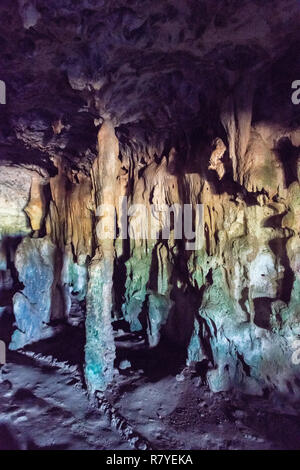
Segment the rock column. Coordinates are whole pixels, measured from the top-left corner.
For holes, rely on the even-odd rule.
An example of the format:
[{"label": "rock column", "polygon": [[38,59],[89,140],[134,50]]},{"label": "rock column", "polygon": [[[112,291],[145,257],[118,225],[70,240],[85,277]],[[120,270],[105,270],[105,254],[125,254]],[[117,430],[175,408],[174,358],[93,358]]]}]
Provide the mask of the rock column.
[{"label": "rock column", "polygon": [[118,191],[118,182],[117,178],[120,170],[121,163],[119,159],[119,147],[114,128],[110,121],[104,121],[98,134],[98,157],[95,161],[92,170],[92,179],[97,218],[96,235],[96,250],[89,267],[89,281],[87,297],[86,342],[85,356],[86,360],[86,382],[91,393],[97,390],[103,391],[112,379],[115,354],[115,348],[111,321],[112,315],[114,254],[115,252],[113,232],[115,219],[114,212]]}]

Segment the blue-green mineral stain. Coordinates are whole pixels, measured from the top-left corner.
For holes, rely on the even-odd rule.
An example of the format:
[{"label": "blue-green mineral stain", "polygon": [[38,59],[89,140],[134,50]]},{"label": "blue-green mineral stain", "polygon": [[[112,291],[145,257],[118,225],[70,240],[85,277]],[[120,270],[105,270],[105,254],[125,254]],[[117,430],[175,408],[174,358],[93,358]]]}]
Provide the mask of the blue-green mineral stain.
[{"label": "blue-green mineral stain", "polygon": [[16,293],[13,299],[15,317],[17,329],[12,336],[11,342],[9,346],[10,349],[16,349],[21,348],[25,345],[38,340],[43,337],[46,324],[50,322],[51,312],[52,288],[54,277],[55,255],[56,250],[55,247],[47,237],[39,239],[34,239],[27,237],[22,240],[18,247],[15,259],[15,264],[18,271],[19,280],[24,284],[24,289],[20,292]]},{"label": "blue-green mineral stain", "polygon": [[87,296],[86,338],[85,357],[85,374],[88,387],[90,392],[98,391],[104,391],[113,378],[115,354],[115,346],[111,321],[112,301],[112,278],[113,260],[99,259],[101,260],[93,260],[89,268],[89,282]]}]

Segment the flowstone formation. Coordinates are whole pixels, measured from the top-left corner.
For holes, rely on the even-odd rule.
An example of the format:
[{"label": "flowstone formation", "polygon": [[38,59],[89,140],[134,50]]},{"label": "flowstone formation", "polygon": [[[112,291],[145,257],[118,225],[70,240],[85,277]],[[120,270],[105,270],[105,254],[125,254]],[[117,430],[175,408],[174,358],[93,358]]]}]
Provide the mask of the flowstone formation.
[{"label": "flowstone formation", "polygon": [[[300,131],[299,108],[291,101],[291,83],[299,77],[299,3],[295,1],[179,1],[160,2],[69,0],[52,1],[20,1],[18,11],[14,12],[9,1],[1,2],[0,44],[4,52],[0,60],[9,100],[1,109],[0,154],[0,328],[9,317],[11,323],[7,340],[11,349],[18,349],[51,336],[58,324],[82,325],[82,319],[73,315],[80,307],[85,323],[85,379],[90,392],[104,392],[111,382],[118,380],[117,338],[119,329],[141,336],[144,349],[154,350],[162,343],[181,351],[185,361],[180,365],[197,371],[214,392],[238,389],[258,396],[274,392],[296,399],[299,395],[300,375],[297,352],[300,329]],[[179,228],[183,219],[191,225]]]}]

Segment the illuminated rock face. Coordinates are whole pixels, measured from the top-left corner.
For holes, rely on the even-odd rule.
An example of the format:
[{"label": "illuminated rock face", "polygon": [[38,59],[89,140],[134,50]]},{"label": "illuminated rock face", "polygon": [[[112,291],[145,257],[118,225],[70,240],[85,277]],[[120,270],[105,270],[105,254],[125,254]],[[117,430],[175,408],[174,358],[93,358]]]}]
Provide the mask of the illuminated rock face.
[{"label": "illuminated rock face", "polygon": [[[214,392],[234,387],[259,395],[270,389],[295,397],[299,392],[300,373],[295,342],[300,332],[300,165],[299,161],[300,132],[299,109],[291,101],[291,83],[300,77],[298,1],[274,0],[270,16],[270,2],[181,1],[153,2],[118,1],[115,7],[108,1],[52,1],[20,2],[18,14],[11,10],[11,2],[1,1],[0,11],[6,19],[1,26],[0,43],[6,51],[0,58],[0,70],[6,70],[10,106],[1,108],[0,156],[0,291],[12,291],[16,327],[9,347],[16,349],[50,335],[53,320],[70,321],[74,301],[85,306],[86,322],[85,371],[89,391],[104,390],[114,378],[116,349],[112,322],[124,321],[131,332],[140,332],[146,337],[147,347],[154,348],[167,339],[185,352],[187,364],[206,363],[208,384]],[[200,243],[191,249],[188,236],[179,237],[177,216],[189,204],[202,207],[202,221],[198,228]],[[173,207],[166,238],[167,221],[152,212],[153,207]],[[127,220],[130,236],[122,238],[122,226]],[[105,236],[116,231],[116,239]],[[15,76],[23,77],[21,86]]]},{"label": "illuminated rock face", "polygon": [[41,239],[33,239],[26,236],[20,244],[17,249],[15,257],[15,266],[18,271],[19,279],[24,285],[24,289],[14,295],[13,302],[17,329],[14,333],[10,345],[10,349],[18,349],[31,342],[37,341],[47,335],[47,325],[50,321],[51,315],[51,310],[55,308],[55,315],[58,316],[63,314],[59,290],[57,290],[55,284],[56,248],[49,239],[45,238]]},{"label": "illuminated rock face", "polygon": [[[32,227],[35,238],[25,237],[17,249],[14,260],[19,280],[25,287],[14,295],[14,311],[17,329],[13,335],[10,348],[18,348],[52,333],[48,325],[53,319],[68,318],[72,295],[86,302],[86,378],[90,391],[104,390],[114,377],[115,346],[112,325],[113,319],[126,319],[132,332],[146,332],[149,347],[156,347],[164,336],[186,350],[187,364],[207,362],[207,381],[213,391],[227,390],[234,386],[251,393],[261,394],[266,388],[288,393],[297,385],[298,366],[292,358],[295,349],[294,342],[300,333],[299,314],[299,268],[300,264],[299,225],[300,187],[298,179],[286,185],[283,164],[268,164],[279,159],[276,152],[266,144],[260,150],[261,161],[258,166],[253,159],[244,174],[239,170],[237,179],[248,178],[245,187],[224,172],[220,179],[219,164],[212,168],[212,163],[216,159],[216,140],[206,161],[211,173],[209,180],[200,173],[204,164],[199,153],[199,171],[190,171],[186,162],[183,166],[174,147],[157,163],[153,157],[141,167],[135,157],[130,161],[120,151],[112,122],[103,122],[98,135],[98,155],[93,164],[90,177],[79,172],[76,177],[61,160],[58,166],[58,175],[50,178],[48,196],[43,193],[40,204],[35,192],[35,207],[44,207],[42,216],[48,235],[41,237],[42,226]],[[203,205],[202,236],[200,245],[194,250],[188,250],[187,239],[177,239],[175,218],[166,239],[155,239],[154,233],[166,230],[166,220],[156,218],[157,226],[148,227],[152,207],[182,207],[189,203]],[[105,230],[114,227],[114,222],[106,212],[107,208],[116,210],[116,223],[120,230],[123,215],[118,199],[125,196],[128,202],[127,212],[130,236],[126,239],[105,237]],[[245,167],[247,155],[255,155],[262,136],[253,131],[242,162],[237,158],[237,168]],[[33,207],[32,186],[28,206]],[[224,144],[218,144],[223,153]]]}]

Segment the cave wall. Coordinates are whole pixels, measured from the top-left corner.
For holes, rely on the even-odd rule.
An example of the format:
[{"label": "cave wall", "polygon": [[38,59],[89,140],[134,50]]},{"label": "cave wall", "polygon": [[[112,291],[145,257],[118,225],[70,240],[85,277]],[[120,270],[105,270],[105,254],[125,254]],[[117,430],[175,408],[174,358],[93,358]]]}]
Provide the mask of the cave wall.
[{"label": "cave wall", "polygon": [[[14,253],[14,265],[22,287],[14,294],[13,303],[16,328],[9,347],[15,349],[51,335],[51,322],[56,319],[68,320],[73,297],[86,301],[86,377],[90,390],[104,390],[114,377],[115,348],[112,321],[124,318],[132,331],[146,332],[149,347],[156,347],[163,336],[180,348],[186,348],[187,365],[207,363],[207,380],[213,392],[238,387],[250,393],[262,394],[266,389],[295,394],[299,383],[297,365],[292,362],[293,345],[299,334],[299,276],[300,256],[299,233],[300,190],[297,153],[294,180],[287,181],[286,170],[281,157],[282,147],[299,148],[299,132],[292,129],[274,133],[268,126],[250,126],[248,142],[243,153],[235,153],[235,172],[231,163],[230,142],[239,138],[228,134],[226,145],[219,136],[205,147],[191,149],[184,155],[173,146],[159,158],[154,150],[131,152],[120,147],[112,123],[104,121],[98,133],[98,155],[89,174],[71,169],[69,164],[61,159],[54,160],[57,175],[43,179],[30,172],[26,188],[28,201],[11,198],[18,207],[7,207],[10,213],[5,235],[23,236]],[[163,237],[166,220],[155,218],[154,232],[147,232],[147,220],[143,218],[143,208],[150,210],[151,205],[181,207],[187,203],[201,204],[203,208],[201,243],[195,250],[188,249],[187,240],[177,238],[175,226]],[[123,213],[118,199],[126,195],[128,203],[127,214],[131,237],[103,238],[106,226],[113,227],[113,220],[98,209],[103,203],[116,209],[117,228],[121,228]],[[3,273],[7,269],[4,250]],[[225,126],[228,133],[237,131]]]},{"label": "cave wall", "polygon": [[[0,45],[3,51],[0,61],[9,99],[0,112],[0,328],[9,317],[11,324],[4,335],[14,350],[51,335],[57,322],[76,323],[74,306],[80,305],[86,316],[85,376],[89,391],[104,390],[114,378],[116,351],[113,324],[121,319],[132,332],[142,332],[150,349],[166,340],[185,353],[187,366],[201,365],[213,392],[235,387],[258,395],[270,390],[296,397],[299,386],[299,367],[293,356],[300,331],[299,315],[300,125],[298,108],[291,102],[291,83],[299,77],[299,2],[294,0],[190,1],[173,0],[161,2],[71,0],[19,2],[16,12],[10,0],[1,1]],[[200,243],[192,249],[189,237],[179,237],[173,221],[166,237],[167,222],[157,212],[151,219],[153,234],[148,231],[150,206],[171,207],[180,212],[188,204],[201,206],[200,226],[193,212],[193,221]],[[111,210],[116,212],[116,238],[107,237],[114,226]],[[130,237],[122,237],[124,220],[129,222]],[[104,204],[109,213],[99,209]]]}]

